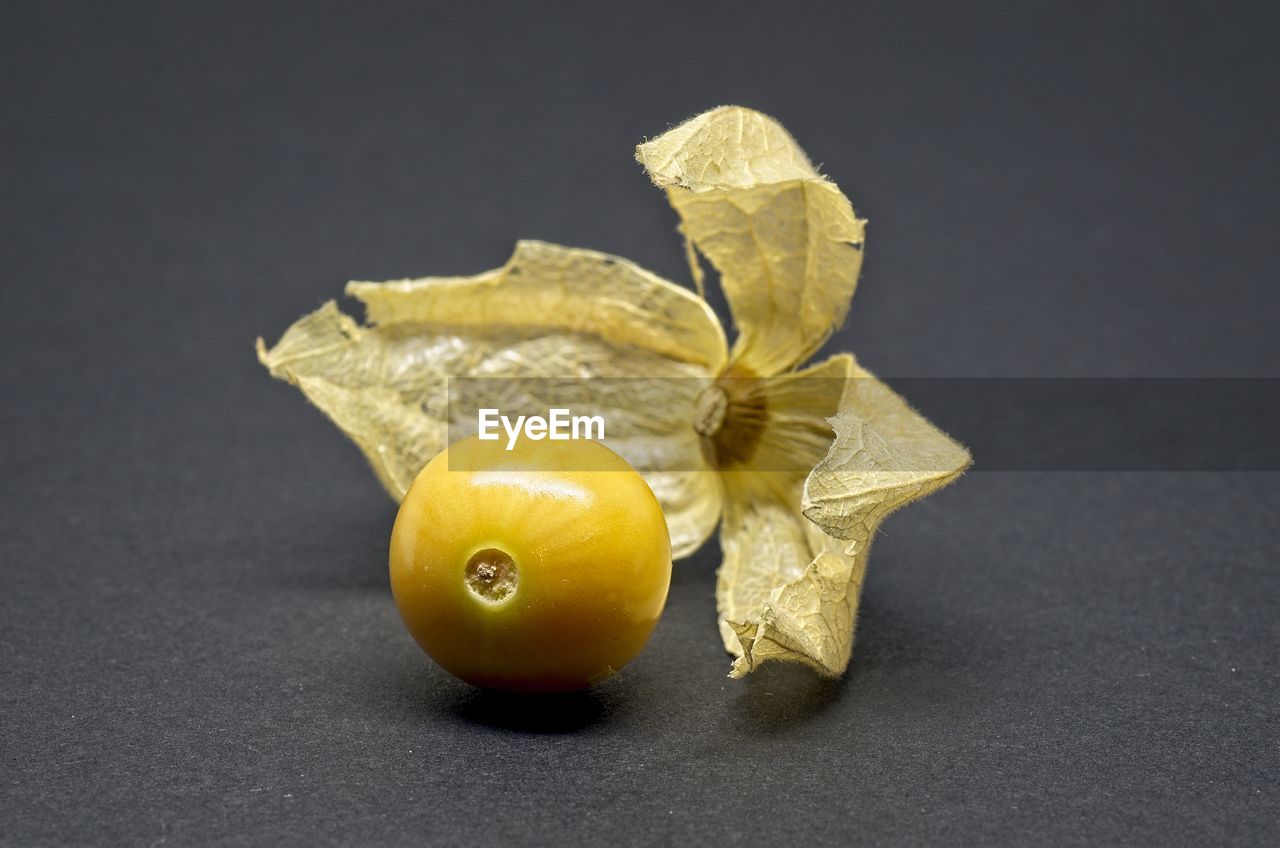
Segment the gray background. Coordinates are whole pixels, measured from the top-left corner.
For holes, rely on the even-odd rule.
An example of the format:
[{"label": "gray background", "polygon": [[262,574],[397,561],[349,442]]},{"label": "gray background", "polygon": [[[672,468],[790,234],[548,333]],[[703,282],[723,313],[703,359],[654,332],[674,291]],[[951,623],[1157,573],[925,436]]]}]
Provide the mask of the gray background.
[{"label": "gray background", "polygon": [[732,682],[713,624],[714,543],[676,569],[669,607],[647,652],[592,696],[531,705],[478,694],[431,666],[402,630],[386,589],[385,551],[393,510],[356,451],[291,389],[266,378],[250,347],[341,290],[344,280],[474,272],[501,264],[518,236],[614,251],[684,281],[674,216],[631,159],[633,144],[706,107],[733,101],[777,115],[870,219],[868,262],[848,326],[833,343],[888,376],[1280,376],[1276,268],[1277,18],[1260,4],[1045,5],[759,4],[445,6],[6,3],[0,11],[0,292],[0,844],[463,844],[481,840],[639,843],[713,837],[724,843],[1267,844],[1277,839],[1280,488],[1275,474],[982,472],[891,519],[873,553],[852,669],[834,684],[782,667]]}]

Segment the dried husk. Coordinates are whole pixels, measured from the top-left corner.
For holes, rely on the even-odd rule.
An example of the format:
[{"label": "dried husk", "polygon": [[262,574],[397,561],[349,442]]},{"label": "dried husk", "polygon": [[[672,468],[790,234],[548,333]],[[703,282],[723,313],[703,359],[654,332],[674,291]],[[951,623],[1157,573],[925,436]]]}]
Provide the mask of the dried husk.
[{"label": "dried husk", "polygon": [[607,417],[607,442],[640,469],[664,506],[677,559],[695,551],[719,523],[723,555],[716,588],[721,637],[735,659],[730,675],[740,677],[771,660],[801,662],[830,677],[842,674],[850,659],[861,587],[875,530],[888,513],[954,480],[970,464],[969,454],[847,354],[801,369],[844,322],[861,268],[866,225],[834,183],[819,174],[789,134],[773,119],[742,107],[724,107],[702,114],[637,148],[637,157],[680,215],[695,283],[701,292],[700,254],[716,269],[738,332],[731,351],[719,322],[702,298],[619,257],[538,242],[520,242],[505,266],[479,275],[349,284],[347,292],[365,303],[369,324],[360,326],[330,303],[295,323],[269,351],[259,339],[259,357],[273,375],[294,384],[361,448],[391,497],[400,499],[415,475],[461,425],[449,403],[449,378],[493,378],[494,403],[518,413],[544,412],[551,403]]}]

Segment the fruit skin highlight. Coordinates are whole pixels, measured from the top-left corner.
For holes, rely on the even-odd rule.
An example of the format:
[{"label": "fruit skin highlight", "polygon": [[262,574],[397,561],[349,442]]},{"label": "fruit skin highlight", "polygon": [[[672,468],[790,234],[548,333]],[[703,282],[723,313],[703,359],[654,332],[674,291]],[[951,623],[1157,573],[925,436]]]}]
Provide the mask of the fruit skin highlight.
[{"label": "fruit skin highlight", "polygon": [[470,437],[439,453],[417,476],[402,502],[393,528],[390,550],[390,581],[395,602],[411,635],[429,656],[454,676],[480,687],[528,692],[561,692],[583,689],[615,672],[642,650],[665,604],[671,575],[671,547],[661,507],[642,477],[621,457],[597,442],[583,440],[551,442],[522,439],[511,452],[503,444]]}]

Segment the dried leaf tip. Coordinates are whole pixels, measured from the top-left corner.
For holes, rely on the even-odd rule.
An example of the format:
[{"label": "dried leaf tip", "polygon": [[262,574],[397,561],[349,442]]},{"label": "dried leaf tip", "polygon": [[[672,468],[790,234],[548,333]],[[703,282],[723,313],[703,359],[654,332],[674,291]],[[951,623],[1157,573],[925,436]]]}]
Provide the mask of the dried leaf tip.
[{"label": "dried leaf tip", "polygon": [[660,187],[678,187],[697,192],[719,189],[738,189],[791,180],[813,180],[822,178],[792,136],[774,118],[740,106],[722,106],[696,116],[658,137],[639,145],[635,157],[646,169],[654,184]]}]

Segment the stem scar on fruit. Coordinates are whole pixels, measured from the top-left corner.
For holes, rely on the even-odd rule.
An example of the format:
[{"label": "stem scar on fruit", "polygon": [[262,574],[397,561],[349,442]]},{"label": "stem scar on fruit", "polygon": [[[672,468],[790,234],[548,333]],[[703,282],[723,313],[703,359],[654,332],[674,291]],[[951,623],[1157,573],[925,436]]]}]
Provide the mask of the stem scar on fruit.
[{"label": "stem scar on fruit", "polygon": [[479,551],[468,560],[465,571],[465,581],[468,588],[478,599],[490,603],[504,603],[515,593],[519,578],[519,572],[513,559],[504,551],[494,548],[486,548]]}]

